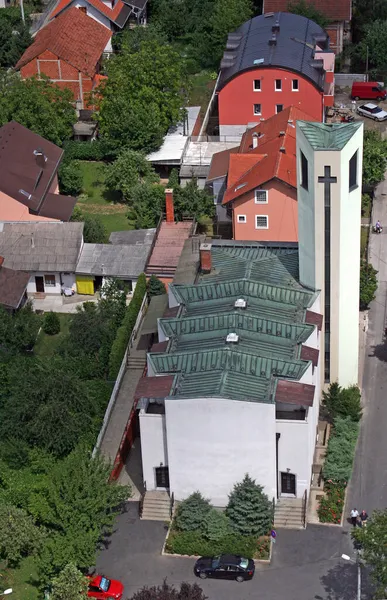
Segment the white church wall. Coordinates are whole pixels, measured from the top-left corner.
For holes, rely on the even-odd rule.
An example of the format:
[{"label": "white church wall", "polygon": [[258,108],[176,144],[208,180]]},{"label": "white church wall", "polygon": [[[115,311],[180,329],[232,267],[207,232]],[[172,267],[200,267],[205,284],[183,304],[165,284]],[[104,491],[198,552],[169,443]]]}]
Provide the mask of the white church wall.
[{"label": "white church wall", "polygon": [[281,434],[278,443],[278,485],[279,495],[281,495],[281,472],[294,474],[296,477],[296,497],[301,498],[306,490],[309,491],[313,458],[314,444],[312,450],[310,442],[311,440],[310,432],[311,426],[308,412],[308,420],[304,421],[288,420],[276,420],[276,432]]},{"label": "white church wall", "polygon": [[156,490],[155,468],[161,466],[168,466],[168,460],[166,442],[165,415],[157,414],[148,414],[142,409],[139,416],[141,443],[142,466],[143,474],[143,481],[146,482],[146,490]]},{"label": "white church wall", "polygon": [[169,399],[165,400],[167,441],[169,466],[170,488],[177,500],[181,500],[198,490],[216,506],[223,507],[228,503],[228,495],[234,484],[242,480],[246,472],[263,486],[270,499],[276,496],[276,439],[275,404],[236,401],[216,398],[199,398],[197,399]]}]

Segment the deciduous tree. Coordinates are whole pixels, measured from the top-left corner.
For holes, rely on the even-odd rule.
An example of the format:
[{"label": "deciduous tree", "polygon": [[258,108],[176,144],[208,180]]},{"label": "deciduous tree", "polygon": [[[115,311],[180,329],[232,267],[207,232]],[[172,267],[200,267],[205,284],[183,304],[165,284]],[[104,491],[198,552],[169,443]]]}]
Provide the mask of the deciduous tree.
[{"label": "deciduous tree", "polygon": [[165,207],[165,189],[162,185],[143,183],[145,184],[139,184],[133,187],[130,195],[128,216],[129,220],[134,221],[136,229],[147,228],[151,228],[156,226]]},{"label": "deciduous tree", "polygon": [[52,587],[50,595],[50,600],[82,600],[87,598],[87,590],[88,586],[86,577],[81,572],[74,563],[68,563],[52,582]]},{"label": "deciduous tree", "polygon": [[108,167],[105,181],[105,185],[110,189],[121,193],[123,200],[127,201],[133,198],[132,193],[133,188],[139,184],[144,183],[152,184],[159,181],[159,177],[154,170],[151,164],[142,153],[134,150],[127,149],[122,151],[115,161]]},{"label": "deciduous tree", "polygon": [[16,567],[22,558],[36,552],[43,539],[43,529],[39,529],[35,524],[33,519],[23,510],[9,504],[0,503],[0,557],[11,567]]},{"label": "deciduous tree", "polygon": [[374,511],[367,523],[367,527],[353,529],[352,536],[356,542],[360,544],[362,549],[362,558],[371,569],[371,575],[377,587],[378,597],[384,597],[387,586],[387,549],[386,545],[387,535],[387,510],[382,511]]},{"label": "deciduous tree", "polygon": [[72,136],[72,126],[77,120],[75,110],[72,104],[73,99],[71,91],[67,89],[61,89],[46,78],[30,78],[23,80],[16,73],[2,71],[0,75],[0,125],[14,120],[48,140],[58,145]]},{"label": "deciduous tree", "polygon": [[362,261],[360,269],[360,309],[364,310],[368,308],[370,303],[375,299],[375,294],[378,286],[377,275],[378,271],[369,263],[366,261]]},{"label": "deciduous tree", "polygon": [[229,496],[229,501],[226,510],[226,515],[229,517],[232,527],[239,533],[246,536],[259,536],[267,534],[272,526],[273,518],[272,504],[268,497],[263,491],[263,487],[255,482],[247,473],[241,483],[235,484],[233,490]]},{"label": "deciduous tree", "polygon": [[374,131],[366,131],[364,134],[363,161],[363,182],[370,185],[375,185],[383,180],[387,162],[387,142],[381,138],[380,132]]},{"label": "deciduous tree", "polygon": [[26,24],[22,23],[19,7],[10,7],[3,9],[0,13],[0,67],[5,68],[9,68],[15,66],[17,62],[27,47],[33,42],[29,31],[30,20],[27,14]]},{"label": "deciduous tree", "polygon": [[59,188],[61,193],[65,195],[73,196],[77,196],[82,190],[82,186],[83,182],[82,173],[80,167],[79,162],[75,160],[68,161],[64,161],[60,166],[58,173]]},{"label": "deciduous tree", "polygon": [[303,16],[313,21],[325,29],[329,22],[327,17],[324,12],[319,10],[315,7],[314,3],[306,0],[290,1],[288,7],[288,12],[302,16]]}]

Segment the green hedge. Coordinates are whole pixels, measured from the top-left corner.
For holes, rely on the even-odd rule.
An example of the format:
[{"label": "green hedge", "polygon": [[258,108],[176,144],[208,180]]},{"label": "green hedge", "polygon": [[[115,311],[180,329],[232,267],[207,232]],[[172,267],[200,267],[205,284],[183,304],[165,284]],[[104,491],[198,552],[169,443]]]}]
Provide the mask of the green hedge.
[{"label": "green hedge", "polygon": [[111,161],[116,158],[118,151],[108,144],[103,140],[96,140],[92,142],[83,142],[70,140],[65,142],[63,146],[65,151],[65,158],[71,160],[100,161],[102,160]]},{"label": "green hedge", "polygon": [[115,339],[112,345],[109,357],[109,379],[113,380],[117,378],[125,352],[141,306],[145,294],[147,290],[147,284],[145,274],[141,274],[138,279],[134,293],[131,302],[127,308],[121,325],[118,329]]},{"label": "green hedge", "polygon": [[268,537],[258,539],[254,537],[246,537],[239,534],[230,534],[217,541],[211,541],[207,540],[197,531],[181,531],[171,530],[166,543],[166,551],[173,554],[212,556],[224,553],[241,555],[247,558],[253,558],[253,557],[265,559],[269,557],[270,541]]},{"label": "green hedge", "polygon": [[333,428],[333,432],[328,442],[327,453],[323,469],[323,476],[325,481],[331,480],[342,485],[346,485],[351,475],[356,446],[359,430],[359,423],[352,421],[350,417],[338,417],[334,419]]},{"label": "green hedge", "polygon": [[319,503],[318,510],[319,521],[323,523],[331,523],[340,524],[344,505],[345,493],[345,486],[341,484],[336,484],[332,482],[327,482],[324,487],[324,489],[326,496],[321,499]]}]

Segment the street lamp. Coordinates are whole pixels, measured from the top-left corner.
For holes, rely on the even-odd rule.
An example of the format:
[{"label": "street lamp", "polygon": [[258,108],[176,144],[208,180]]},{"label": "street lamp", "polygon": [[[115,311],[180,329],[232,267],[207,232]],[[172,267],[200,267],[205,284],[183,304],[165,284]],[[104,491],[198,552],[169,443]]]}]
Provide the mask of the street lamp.
[{"label": "street lamp", "polygon": [[357,600],[361,600],[361,565],[359,555],[357,552],[357,556],[356,561],[352,559],[351,558],[351,557],[345,554],[342,554],[341,558],[352,563],[357,565]]}]

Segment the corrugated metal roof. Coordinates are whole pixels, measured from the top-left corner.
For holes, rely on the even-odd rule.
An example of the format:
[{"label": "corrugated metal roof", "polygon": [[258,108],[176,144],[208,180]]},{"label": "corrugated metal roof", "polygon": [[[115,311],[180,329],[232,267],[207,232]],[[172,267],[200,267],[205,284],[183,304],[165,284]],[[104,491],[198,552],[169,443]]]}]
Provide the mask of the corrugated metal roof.
[{"label": "corrugated metal roof", "polygon": [[[223,62],[224,66],[221,70],[218,89],[222,89],[229,80],[246,70],[273,67],[286,69],[302,75],[308,79],[319,89],[323,92],[324,76],[324,71],[313,65],[314,53],[316,38],[327,40],[328,36],[322,28],[314,22],[302,16],[284,12],[280,12],[269,15],[260,15],[246,22],[229,36],[228,45],[235,47],[226,50],[229,60]],[[276,44],[270,44],[273,35],[272,27],[278,23],[278,29],[275,34]]]},{"label": "corrugated metal roof", "polygon": [[327,124],[314,122],[298,121],[297,125],[306,137],[313,149],[318,150],[341,150],[349,141],[359,128],[363,126],[363,122],[345,123],[337,123]]},{"label": "corrugated metal roof", "polygon": [[109,241],[111,244],[126,245],[134,245],[141,244],[152,245],[154,237],[156,232],[156,228],[151,228],[149,229],[143,229],[124,231],[113,232],[110,234]]}]

